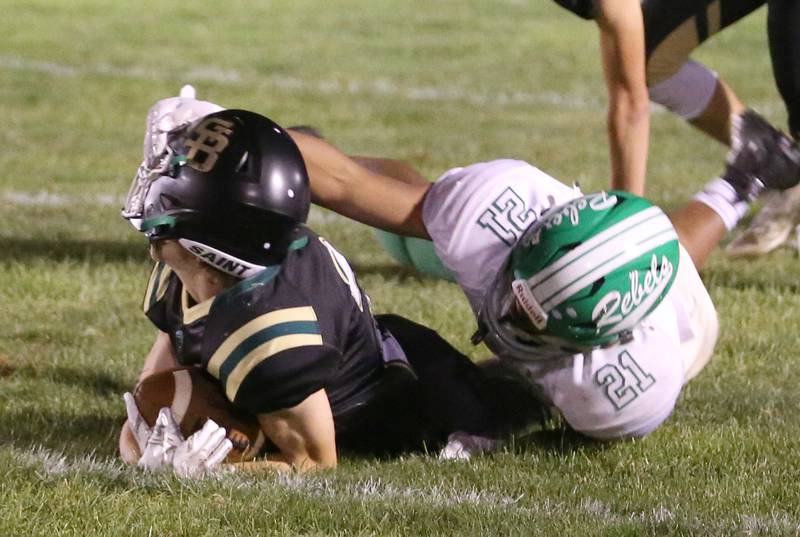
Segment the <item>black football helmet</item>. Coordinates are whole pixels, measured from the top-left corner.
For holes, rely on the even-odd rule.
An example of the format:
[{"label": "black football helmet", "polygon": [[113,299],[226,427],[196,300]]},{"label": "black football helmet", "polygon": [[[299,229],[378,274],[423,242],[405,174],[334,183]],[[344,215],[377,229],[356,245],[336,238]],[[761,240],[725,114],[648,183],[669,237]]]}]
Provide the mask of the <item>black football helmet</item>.
[{"label": "black football helmet", "polygon": [[222,110],[208,115],[168,134],[166,163],[162,172],[146,184],[136,197],[138,207],[126,206],[122,214],[151,240],[176,239],[196,256],[222,270],[240,277],[245,277],[267,265],[279,262],[285,255],[296,227],[306,221],[310,205],[309,179],[302,155],[294,142],[284,129],[264,116],[244,110]]}]

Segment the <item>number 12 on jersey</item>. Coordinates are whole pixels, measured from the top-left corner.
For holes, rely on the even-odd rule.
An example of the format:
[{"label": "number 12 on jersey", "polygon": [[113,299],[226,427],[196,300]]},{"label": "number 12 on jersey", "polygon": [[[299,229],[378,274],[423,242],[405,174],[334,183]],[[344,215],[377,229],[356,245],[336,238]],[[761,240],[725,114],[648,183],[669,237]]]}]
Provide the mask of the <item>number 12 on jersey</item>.
[{"label": "number 12 on jersey", "polygon": [[622,409],[655,384],[656,378],[642,369],[628,351],[624,351],[618,355],[618,365],[606,364],[595,373],[595,380],[598,385],[605,388],[606,395],[618,411]]}]

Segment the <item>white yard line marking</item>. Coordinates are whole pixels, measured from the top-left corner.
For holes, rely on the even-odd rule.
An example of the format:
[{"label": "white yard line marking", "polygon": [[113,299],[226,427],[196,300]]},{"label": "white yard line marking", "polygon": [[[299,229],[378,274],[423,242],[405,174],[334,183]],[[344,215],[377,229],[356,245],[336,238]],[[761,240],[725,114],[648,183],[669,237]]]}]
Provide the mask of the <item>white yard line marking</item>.
[{"label": "white yard line marking", "polygon": [[[238,488],[263,489],[267,492],[278,488],[311,496],[334,499],[383,502],[408,502],[447,508],[467,505],[488,510],[500,510],[510,515],[517,513],[526,517],[563,516],[570,513],[590,516],[594,522],[609,526],[633,522],[651,526],[665,523],[705,534],[769,534],[777,532],[787,534],[800,532],[800,522],[785,513],[774,513],[767,516],[740,514],[734,518],[709,520],[686,514],[677,513],[667,506],[659,505],[642,512],[619,512],[609,505],[597,499],[585,498],[575,503],[571,503],[523,495],[511,496],[472,487],[460,488],[446,482],[433,483],[425,487],[399,486],[378,477],[372,477],[352,483],[339,483],[334,479],[283,473],[270,478],[239,477],[234,473],[213,478],[234,484]],[[156,486],[166,478],[160,474],[135,473],[116,459],[100,458],[93,454],[74,458],[40,447],[24,450],[11,447],[11,451],[20,465],[35,469],[43,479],[79,474],[100,474],[106,477],[116,478],[133,475],[136,482]]]},{"label": "white yard line marking", "polygon": [[209,82],[243,86],[265,85],[281,91],[312,91],[324,94],[339,95],[368,95],[392,98],[401,98],[411,101],[462,102],[483,106],[550,105],[575,109],[602,109],[604,100],[599,97],[586,97],[578,95],[567,95],[555,92],[537,92],[513,91],[509,92],[475,91],[450,85],[446,87],[432,86],[408,86],[386,78],[367,81],[348,79],[337,80],[333,79],[312,80],[283,76],[270,76],[264,77],[252,72],[243,72],[233,69],[206,68],[190,70],[179,77],[167,75],[161,71],[132,66],[120,67],[102,63],[77,66],[52,62],[37,61],[14,55],[0,55],[0,69],[22,71],[30,71],[57,77],[75,77],[87,75],[104,75],[121,78],[198,83]]},{"label": "white yard line marking", "polygon": [[[145,80],[174,81],[178,84],[208,82],[250,87],[263,86],[286,92],[309,91],[330,95],[367,95],[414,101],[441,102],[460,102],[483,106],[497,106],[504,107],[534,105],[550,106],[578,110],[602,111],[605,106],[605,98],[600,90],[591,95],[566,94],[549,91],[532,92],[528,91],[477,91],[451,85],[445,86],[408,86],[391,79],[383,78],[366,81],[350,79],[336,79],[310,80],[294,77],[270,75],[265,77],[256,73],[210,67],[192,69],[177,76],[171,76],[159,70],[134,66],[121,67],[103,63],[76,66],[61,63],[33,60],[17,55],[0,55],[0,69],[20,71],[30,71],[57,77],[75,77],[89,75],[98,75]],[[763,113],[781,115],[786,111],[778,99],[750,103]],[[650,108],[655,114],[668,113],[665,109],[657,104]]]},{"label": "white yard line marking", "polygon": [[[124,202],[124,196],[103,193],[78,195],[57,193],[42,190],[38,191],[27,191],[7,190],[0,192],[0,204],[5,203],[26,207],[47,207],[51,208],[68,207],[111,207],[121,209]],[[337,221],[351,221],[338,214],[312,205],[308,220],[309,225],[317,225]]]},{"label": "white yard line marking", "polygon": [[39,191],[33,192],[23,191],[7,190],[2,193],[2,201],[12,204],[23,206],[37,207],[94,206],[115,206],[122,207],[125,197],[121,195],[117,196],[109,194],[97,194],[75,195],[62,194],[45,191]]}]

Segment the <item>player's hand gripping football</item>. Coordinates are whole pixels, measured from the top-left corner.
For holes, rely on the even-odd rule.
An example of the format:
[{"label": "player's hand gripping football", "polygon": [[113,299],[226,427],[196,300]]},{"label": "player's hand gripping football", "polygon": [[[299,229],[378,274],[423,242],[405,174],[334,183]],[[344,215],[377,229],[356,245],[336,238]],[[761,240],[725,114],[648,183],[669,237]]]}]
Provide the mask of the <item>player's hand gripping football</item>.
[{"label": "player's hand gripping football", "polygon": [[175,450],[184,440],[178,425],[175,421],[169,408],[162,408],[159,413],[154,426],[150,428],[140,413],[132,394],[127,391],[123,396],[125,402],[129,425],[133,433],[142,454],[137,464],[138,467],[148,470],[160,469],[171,464]]},{"label": "player's hand gripping football", "polygon": [[234,446],[226,436],[226,430],[209,418],[202,428],[193,434],[176,448],[172,460],[172,464],[176,473],[183,477],[196,478],[220,468],[221,463]]},{"label": "player's hand gripping football", "polygon": [[234,446],[226,436],[226,430],[209,418],[203,427],[184,441],[180,428],[168,407],[161,408],[153,428],[149,427],[139,410],[132,393],[126,392],[123,396],[125,402],[129,425],[142,454],[137,464],[141,469],[154,470],[172,466],[177,474],[183,477],[195,478],[217,469]]}]

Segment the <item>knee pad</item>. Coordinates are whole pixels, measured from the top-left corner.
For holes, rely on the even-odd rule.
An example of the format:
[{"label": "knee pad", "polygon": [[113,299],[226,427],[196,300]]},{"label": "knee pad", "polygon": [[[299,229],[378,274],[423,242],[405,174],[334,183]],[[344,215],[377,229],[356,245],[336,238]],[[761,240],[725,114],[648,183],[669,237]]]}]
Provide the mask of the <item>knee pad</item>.
[{"label": "knee pad", "polygon": [[674,75],[648,88],[651,100],[664,106],[672,112],[687,120],[692,120],[701,114],[709,104],[717,87],[718,79],[716,73],[699,63],[689,59]]}]

